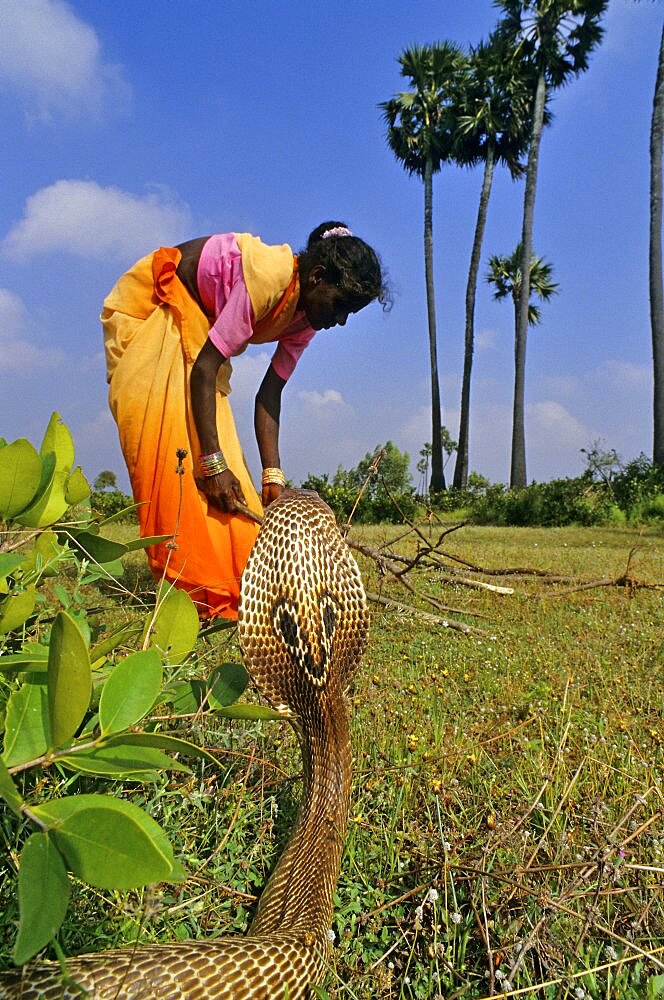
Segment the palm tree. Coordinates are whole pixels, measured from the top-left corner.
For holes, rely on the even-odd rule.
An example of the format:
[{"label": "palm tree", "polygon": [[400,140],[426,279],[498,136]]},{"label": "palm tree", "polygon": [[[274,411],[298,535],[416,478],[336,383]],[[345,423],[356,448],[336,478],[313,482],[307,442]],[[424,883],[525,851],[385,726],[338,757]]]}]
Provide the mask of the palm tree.
[{"label": "palm tree", "polygon": [[[525,340],[519,336],[519,317],[522,293],[524,282],[522,278],[522,248],[519,243],[510,256],[495,255],[490,258],[487,281],[495,286],[494,299],[500,300],[509,296],[513,299],[515,314],[515,369],[514,386],[511,465],[514,470],[514,452],[525,440]],[[547,302],[556,292],[558,284],[552,281],[552,266],[533,254],[531,258],[528,283],[529,293],[534,292],[542,302]],[[538,306],[529,301],[527,317],[529,327],[540,323],[541,315]],[[510,488],[520,488],[523,484],[516,482],[510,479]]]},{"label": "palm tree", "polygon": [[[456,488],[464,488],[467,483],[469,461],[470,387],[474,348],[474,319],[476,292],[483,240],[495,165],[506,166],[514,180],[523,175],[525,169],[520,158],[527,152],[532,120],[532,83],[524,77],[512,58],[510,46],[501,35],[496,34],[470,51],[469,72],[459,103],[457,132],[464,145],[456,154],[457,162],[462,163],[469,153],[485,163],[466,289],[464,355],[458,448],[453,483]],[[549,117],[546,112],[545,124]]]},{"label": "palm tree", "polygon": [[[514,46],[515,57],[531,65],[536,73],[536,82],[532,126],[526,173],[521,244],[522,250],[521,270],[524,276],[520,292],[516,335],[524,357],[529,321],[530,288],[529,265],[532,255],[534,211],[540,144],[548,88],[557,88],[587,69],[590,52],[601,40],[603,32],[600,22],[609,0],[494,0],[495,5],[502,9],[505,15],[498,29]],[[526,486],[525,434],[522,425],[514,428],[510,485],[514,487]]]},{"label": "palm tree", "polygon": [[424,249],[431,379],[432,420],[431,493],[445,489],[441,430],[442,420],[437,356],[436,321],[433,270],[433,229],[432,224],[433,176],[444,164],[452,159],[454,143],[454,108],[460,77],[466,72],[466,60],[461,48],[452,43],[444,42],[408,48],[399,55],[402,76],[408,78],[412,89],[398,94],[379,105],[383,112],[388,146],[410,175],[415,174],[422,179],[424,187]]},{"label": "palm tree", "polygon": [[662,176],[664,121],[664,28],[660,44],[658,69],[653,106],[650,141],[650,239],[649,262],[650,303],[654,374],[654,429],[653,462],[664,468],[664,304],[662,250],[662,228],[663,208]]}]

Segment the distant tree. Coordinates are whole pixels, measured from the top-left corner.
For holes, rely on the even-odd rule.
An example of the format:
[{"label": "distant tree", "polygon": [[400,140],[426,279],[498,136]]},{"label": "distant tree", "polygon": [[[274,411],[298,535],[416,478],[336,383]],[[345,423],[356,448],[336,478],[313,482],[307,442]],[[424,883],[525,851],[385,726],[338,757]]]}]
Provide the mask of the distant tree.
[{"label": "distant tree", "polygon": [[[519,312],[524,281],[522,277],[522,247],[518,245],[510,256],[495,255],[490,258],[487,281],[494,286],[494,299],[500,300],[509,296],[513,300],[515,315],[515,366],[512,435],[512,447],[510,488],[523,488],[520,476],[515,476],[515,469],[522,469],[525,474],[525,340],[519,336]],[[529,272],[528,288],[543,301],[548,301],[556,292],[558,285],[552,281],[552,265],[532,254]],[[541,318],[540,309],[533,303],[529,301],[527,318],[530,327],[538,324]],[[516,461],[514,453],[523,449],[523,458]]]},{"label": "distant tree", "polygon": [[[466,287],[464,354],[458,448],[453,483],[458,488],[466,487],[469,465],[470,392],[474,347],[474,318],[476,293],[484,234],[495,167],[500,164],[508,169],[513,179],[521,177],[526,169],[520,159],[527,153],[532,123],[533,91],[532,70],[527,63],[514,61],[510,42],[499,33],[494,33],[489,40],[470,50],[469,71],[459,99],[457,133],[462,143],[457,149],[457,160],[462,166],[469,154],[484,164],[483,177]],[[551,116],[545,113],[545,125]]]},{"label": "distant tree", "polygon": [[386,138],[391,150],[409,174],[415,174],[422,179],[424,187],[424,247],[431,381],[432,433],[431,477],[430,488],[434,493],[445,488],[442,441],[440,436],[441,420],[441,406],[437,354],[436,321],[433,269],[433,228],[432,224],[433,176],[444,164],[453,160],[456,140],[456,106],[461,78],[467,70],[466,58],[459,46],[449,42],[410,47],[399,55],[402,76],[409,78],[412,90],[398,94],[380,105],[386,127]]},{"label": "distant tree", "polygon": [[[367,492],[371,497],[384,488],[382,484],[392,493],[396,495],[407,492],[411,489],[410,456],[407,452],[401,452],[389,439],[385,445],[378,445],[373,453],[367,453],[354,469],[349,470],[345,475],[347,484],[359,490],[370,475],[371,479]],[[371,475],[373,465],[377,470],[376,475]],[[380,456],[380,462],[375,461]]]},{"label": "distant tree", "polygon": [[115,473],[109,470],[104,470],[98,474],[93,483],[93,488],[98,491],[113,490],[117,489],[117,479]]},{"label": "distant tree", "polygon": [[419,452],[420,458],[416,467],[421,477],[421,494],[425,497],[428,493],[429,470],[431,455],[431,443],[427,442]]},{"label": "distant tree", "polygon": [[[432,446],[430,442],[426,442],[420,452],[420,459],[416,466],[417,470],[421,475],[423,484],[422,493],[425,497],[428,493],[428,472],[432,450]],[[457,450],[458,444],[452,439],[447,427],[441,426],[441,440],[444,457],[444,466],[446,466],[453,453]]]},{"label": "distant tree", "polygon": [[662,176],[664,128],[664,28],[660,42],[658,67],[652,113],[650,140],[650,230],[649,265],[650,305],[654,375],[654,428],[653,463],[664,468],[664,304],[662,244],[663,198],[663,181]]},{"label": "distant tree", "polygon": [[[534,213],[540,144],[548,89],[560,87],[588,68],[590,53],[601,40],[603,33],[600,21],[608,5],[608,0],[493,0],[504,14],[498,29],[512,44],[516,59],[532,66],[536,74],[535,99],[526,173],[521,244],[521,270],[524,275],[518,305],[516,335],[519,353],[525,356],[530,307],[530,263],[532,256]],[[522,426],[516,426],[513,444],[510,482],[513,487],[526,487],[525,439]]]}]

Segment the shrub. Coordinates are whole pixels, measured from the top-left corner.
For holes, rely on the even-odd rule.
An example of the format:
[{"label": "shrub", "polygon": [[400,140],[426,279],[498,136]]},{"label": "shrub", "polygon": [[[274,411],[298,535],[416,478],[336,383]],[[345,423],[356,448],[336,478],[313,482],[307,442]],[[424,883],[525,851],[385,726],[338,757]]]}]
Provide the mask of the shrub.
[{"label": "shrub", "polygon": [[113,516],[122,515],[115,520],[136,522],[135,506],[132,497],[116,489],[111,490],[94,490],[90,496],[90,505],[93,511],[107,518]]}]

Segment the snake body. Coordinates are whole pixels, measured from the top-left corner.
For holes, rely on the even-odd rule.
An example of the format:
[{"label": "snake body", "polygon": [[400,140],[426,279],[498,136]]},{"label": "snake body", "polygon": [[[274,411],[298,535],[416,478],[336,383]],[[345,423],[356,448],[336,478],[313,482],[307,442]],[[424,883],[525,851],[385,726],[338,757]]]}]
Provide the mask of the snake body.
[{"label": "snake body", "polygon": [[298,814],[288,841],[264,889],[247,936],[133,947],[80,956],[67,960],[68,981],[63,981],[60,966],[53,962],[32,963],[15,972],[0,975],[0,1000],[73,1000],[84,995],[100,1000],[161,1000],[222,998],[276,1000],[312,997],[311,985],[319,981],[324,970],[333,910],[333,894],[338,876],[350,802],[351,764],[347,689],[367,643],[368,613],[359,570],[338,529],[333,514],[314,492],[285,491],[266,511],[264,521],[243,574],[238,621],[240,647],[251,678],[272,705],[284,713],[296,730],[303,758],[303,790]]}]

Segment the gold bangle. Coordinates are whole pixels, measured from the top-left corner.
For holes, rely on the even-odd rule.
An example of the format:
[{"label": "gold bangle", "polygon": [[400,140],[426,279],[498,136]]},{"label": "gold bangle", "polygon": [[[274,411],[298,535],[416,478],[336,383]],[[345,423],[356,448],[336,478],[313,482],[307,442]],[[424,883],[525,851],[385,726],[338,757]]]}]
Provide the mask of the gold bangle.
[{"label": "gold bangle", "polygon": [[217,475],[227,470],[228,466],[221,451],[216,452],[208,455],[199,455],[199,466],[202,475],[207,478]]},{"label": "gold bangle", "polygon": [[286,484],[286,478],[284,472],[279,468],[265,468],[262,472],[262,485],[278,485],[284,487]]}]

